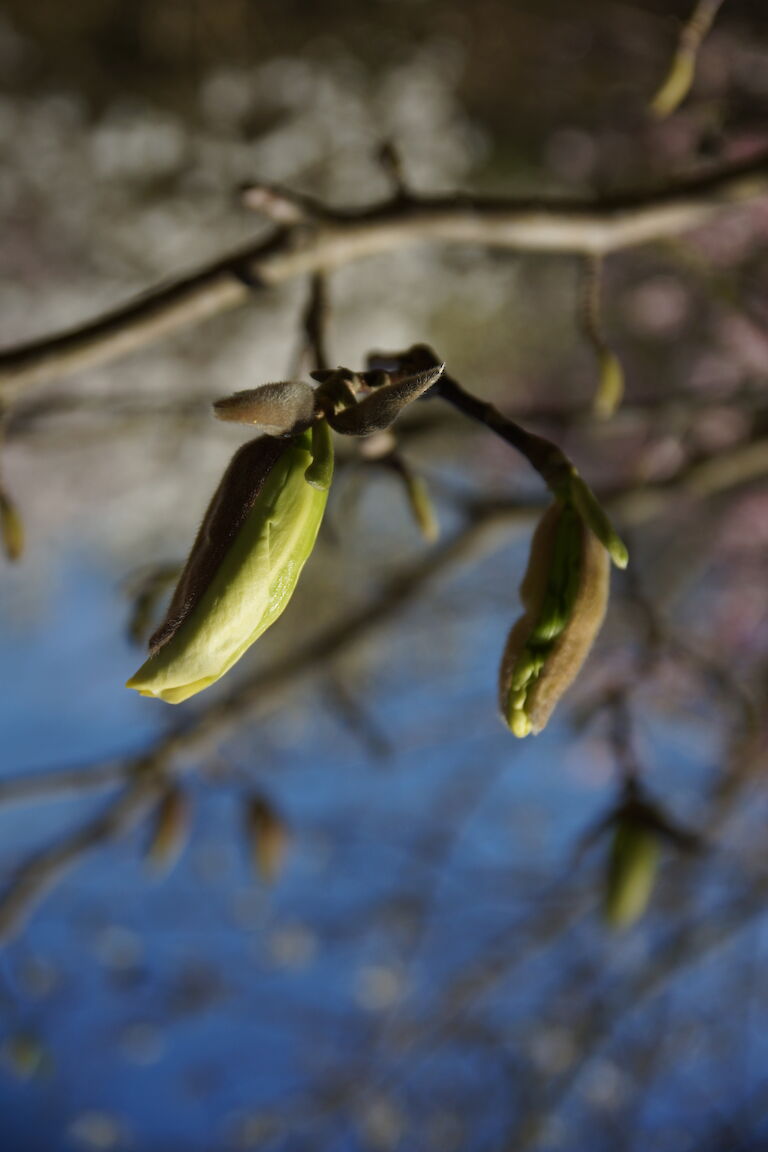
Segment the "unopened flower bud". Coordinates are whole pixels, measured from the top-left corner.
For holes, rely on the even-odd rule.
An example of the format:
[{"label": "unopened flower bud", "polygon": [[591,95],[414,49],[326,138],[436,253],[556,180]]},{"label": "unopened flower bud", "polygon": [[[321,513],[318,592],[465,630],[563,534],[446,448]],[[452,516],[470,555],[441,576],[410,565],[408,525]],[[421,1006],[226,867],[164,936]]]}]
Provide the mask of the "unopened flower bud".
[{"label": "unopened flower bud", "polygon": [[365,436],[388,429],[405,407],[425,393],[437,380],[443,372],[444,364],[418,373],[397,379],[377,387],[357,403],[344,408],[329,417],[329,421],[335,430],[346,435]]},{"label": "unopened flower bud", "polygon": [[624,372],[618,356],[606,345],[600,347],[598,358],[599,376],[598,386],[593,403],[595,413],[599,418],[607,419],[614,415],[620,405],[624,392]]},{"label": "unopened flower bud", "polygon": [[146,850],[146,859],[151,868],[158,873],[166,873],[174,866],[185,846],[188,838],[190,825],[190,808],[188,798],[181,788],[171,784],[165,791],[157,806]]},{"label": "unopened flower bud", "polygon": [[410,509],[423,538],[431,544],[438,540],[440,533],[440,527],[426,482],[418,475],[408,472],[405,478],[406,491]]},{"label": "unopened flower bud", "polygon": [[50,1054],[36,1034],[24,1030],[24,1032],[15,1032],[5,1038],[0,1051],[4,1063],[10,1072],[20,1080],[29,1080],[43,1073],[52,1071],[52,1062]]},{"label": "unopened flower bud", "polygon": [[288,381],[265,384],[257,388],[239,392],[214,402],[214,414],[219,420],[251,424],[257,427],[260,433],[276,437],[297,434],[307,429],[312,423],[315,411],[316,397],[314,389],[306,382]]},{"label": "unopened flower bud", "polygon": [[261,796],[254,796],[247,799],[245,815],[245,829],[250,858],[255,872],[267,883],[272,883],[278,878],[283,868],[290,841],[290,835],[285,823],[270,801]]},{"label": "unopened flower bud", "polygon": [[515,624],[508,637],[500,672],[500,705],[503,718],[517,737],[540,732],[546,725],[557,703],[579,672],[603,621],[609,592],[609,558],[602,545],[573,506],[557,502],[548,508],[534,533],[527,570],[519,590],[525,613]]},{"label": "unopened flower bud", "polygon": [[439,538],[440,528],[426,482],[414,472],[393,446],[386,461],[390,467],[402,480],[408,505],[414,520],[425,540],[432,543]]},{"label": "unopened flower bud", "polygon": [[209,686],[224,675],[286,608],[313,547],[325,508],[332,469],[332,442],[324,420],[320,429],[286,441],[264,437],[248,443],[235,454],[211,502],[171,602],[165,622],[150,640],[150,657],[126,685],[144,694],[177,704]]},{"label": "unopened flower bud", "polygon": [[609,853],[604,902],[604,913],[607,923],[616,930],[627,929],[642,916],[648,905],[655,881],[658,863],[659,848],[658,839],[653,830],[647,823],[627,815],[617,820]]}]

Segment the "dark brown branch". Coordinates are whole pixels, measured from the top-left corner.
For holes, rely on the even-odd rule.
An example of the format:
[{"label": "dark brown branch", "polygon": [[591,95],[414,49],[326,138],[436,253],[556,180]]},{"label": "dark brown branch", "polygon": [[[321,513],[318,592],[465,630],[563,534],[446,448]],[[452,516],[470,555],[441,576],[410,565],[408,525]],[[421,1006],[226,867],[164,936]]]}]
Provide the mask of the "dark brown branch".
[{"label": "dark brown branch", "polygon": [[327,349],[327,331],[329,307],[327,278],[319,272],[312,275],[310,296],[304,317],[304,329],[313,370],[325,371],[331,367]]},{"label": "dark brown branch", "polygon": [[551,488],[556,488],[563,480],[563,476],[571,470],[572,466],[562,451],[551,441],[529,432],[516,422],[505,416],[493,405],[476,397],[461,386],[455,379],[444,373],[433,387],[433,392],[463,414],[487,427],[523,455]]}]

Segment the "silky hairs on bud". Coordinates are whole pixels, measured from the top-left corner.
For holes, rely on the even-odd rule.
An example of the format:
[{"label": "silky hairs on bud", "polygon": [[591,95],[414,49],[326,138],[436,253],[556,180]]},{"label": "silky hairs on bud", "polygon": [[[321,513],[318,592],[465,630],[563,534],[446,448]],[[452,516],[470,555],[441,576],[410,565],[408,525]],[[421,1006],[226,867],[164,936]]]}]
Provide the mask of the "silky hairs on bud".
[{"label": "silky hairs on bud", "polygon": [[[403,409],[421,396],[438,380],[444,369],[442,364],[418,373],[383,383],[358,402],[327,416],[331,425],[338,432],[349,435],[366,436],[387,430],[395,421]],[[378,376],[388,380],[387,373],[366,373],[368,377]]]},{"label": "silky hairs on bud", "polygon": [[546,725],[558,701],[575,679],[585,660],[604,618],[608,598],[610,560],[605,548],[571,505],[556,501],[543,515],[533,536],[528,566],[519,591],[525,611],[510,631],[502,660],[499,685],[501,713],[514,734],[521,737],[540,732]]},{"label": "silky hairs on bud", "polygon": [[288,441],[262,437],[243,446],[234,456],[210,504],[173,597],[166,620],[150,640],[150,657],[126,685],[144,694],[177,704],[219,680],[285,609],[313,547],[326,504],[332,466],[331,436],[323,420],[320,427]]},{"label": "silky hairs on bud", "polygon": [[299,380],[265,384],[257,388],[238,392],[214,402],[214,416],[223,421],[252,424],[258,428],[261,433],[276,437],[300,433],[310,427],[314,417],[316,397],[313,387]]}]

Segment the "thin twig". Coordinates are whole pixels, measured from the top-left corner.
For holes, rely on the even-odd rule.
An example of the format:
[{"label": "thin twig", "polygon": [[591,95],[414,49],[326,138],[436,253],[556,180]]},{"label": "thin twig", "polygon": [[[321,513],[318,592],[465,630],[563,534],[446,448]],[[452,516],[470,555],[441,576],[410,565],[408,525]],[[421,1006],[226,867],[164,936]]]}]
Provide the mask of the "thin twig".
[{"label": "thin twig", "polygon": [[304,330],[313,370],[325,371],[331,367],[327,351],[327,331],[329,315],[329,304],[327,278],[320,271],[311,276],[310,296],[304,318]]},{"label": "thin twig", "polygon": [[650,105],[651,111],[660,118],[664,118],[676,110],[688,94],[693,82],[699,50],[724,0],[698,0],[689,19],[683,27],[679,36],[678,45],[667,74]]},{"label": "thin twig", "polygon": [[621,401],[624,391],[623,370],[620,361],[608,342],[605,334],[602,304],[604,269],[604,261],[602,255],[587,255],[584,260],[584,278],[580,319],[584,335],[594,354],[598,372],[598,383],[593,402],[593,410],[596,415],[604,419],[614,415]]},{"label": "thin twig", "polygon": [[114,838],[132,826],[149,808],[157,796],[161,780],[146,775],[138,777],[104,808],[101,813],[58,841],[33,853],[16,868],[0,893],[0,940],[5,941],[17,931],[31,910],[52,886],[61,880],[66,871],[91,850]]},{"label": "thin twig", "polygon": [[529,432],[516,422],[504,415],[492,404],[482,400],[470,393],[448,374],[444,373],[433,387],[433,392],[463,414],[487,427],[521,453],[542,477],[550,488],[556,488],[573,466],[559,447],[549,440]]}]

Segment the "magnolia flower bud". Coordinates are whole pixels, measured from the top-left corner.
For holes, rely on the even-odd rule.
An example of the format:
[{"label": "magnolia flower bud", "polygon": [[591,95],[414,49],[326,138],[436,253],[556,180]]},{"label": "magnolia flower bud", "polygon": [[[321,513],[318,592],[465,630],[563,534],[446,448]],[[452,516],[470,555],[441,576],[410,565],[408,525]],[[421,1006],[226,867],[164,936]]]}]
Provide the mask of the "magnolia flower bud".
[{"label": "magnolia flower bud", "polygon": [[424,539],[428,542],[433,543],[438,540],[440,533],[440,528],[432,501],[425,481],[420,477],[407,470],[404,476],[404,480],[409,506],[415,521]]},{"label": "magnolia flower bud", "polygon": [[33,1032],[14,1032],[4,1040],[1,1051],[3,1062],[11,1073],[21,1080],[29,1080],[39,1075],[53,1070],[51,1055],[37,1036]]},{"label": "magnolia flower bud", "polygon": [[177,704],[209,686],[223,676],[285,609],[313,547],[324,511],[332,470],[332,442],[324,420],[314,430],[288,441],[262,437],[243,446],[234,456],[210,504],[169,607],[166,621],[150,640],[150,657],[126,685],[144,694]]},{"label": "magnolia flower bud", "polygon": [[623,368],[617,355],[607,345],[601,345],[598,355],[599,379],[598,386],[593,403],[595,415],[603,419],[607,419],[614,415],[620,405],[625,389]]},{"label": "magnolia flower bud", "polygon": [[390,446],[388,458],[384,458],[385,463],[399,476],[402,481],[409,508],[416,524],[425,540],[433,544],[439,537],[440,528],[427,485],[423,479],[415,473],[397,451],[395,446]]},{"label": "magnolia flower bud", "polygon": [[287,827],[282,818],[267,798],[257,795],[249,798],[246,803],[245,818],[245,834],[252,866],[260,878],[267,883],[272,883],[277,879],[282,871],[290,842],[290,835]]},{"label": "magnolia flower bud", "polygon": [[396,379],[377,387],[360,401],[329,415],[328,419],[334,429],[340,433],[358,436],[366,436],[388,429],[395,421],[403,408],[421,396],[437,381],[444,369],[444,364],[418,373]]},{"label": "magnolia flower bud", "polygon": [[166,873],[174,866],[185,846],[189,835],[190,819],[190,807],[186,794],[178,787],[172,784],[165,791],[157,806],[149,839],[146,849],[146,859],[151,868],[158,873]]},{"label": "magnolia flower bud", "polygon": [[617,821],[609,855],[604,902],[604,913],[607,923],[613,928],[619,930],[628,928],[642,916],[648,906],[656,876],[659,850],[658,841],[652,829],[645,823],[628,816]]},{"label": "magnolia flower bud", "polygon": [[546,725],[558,701],[578,674],[604,618],[609,588],[609,557],[603,546],[572,505],[558,503],[550,506],[544,514],[533,536],[528,567],[520,588],[520,595],[525,611],[510,632],[502,661],[500,676],[500,705],[503,717],[513,733],[519,737],[540,732]]},{"label": "magnolia flower bud", "polygon": [[242,391],[214,402],[214,414],[219,420],[252,424],[258,427],[260,433],[276,437],[297,434],[308,428],[312,423],[315,411],[316,395],[312,387],[304,382],[289,381],[266,384],[254,389]]}]

